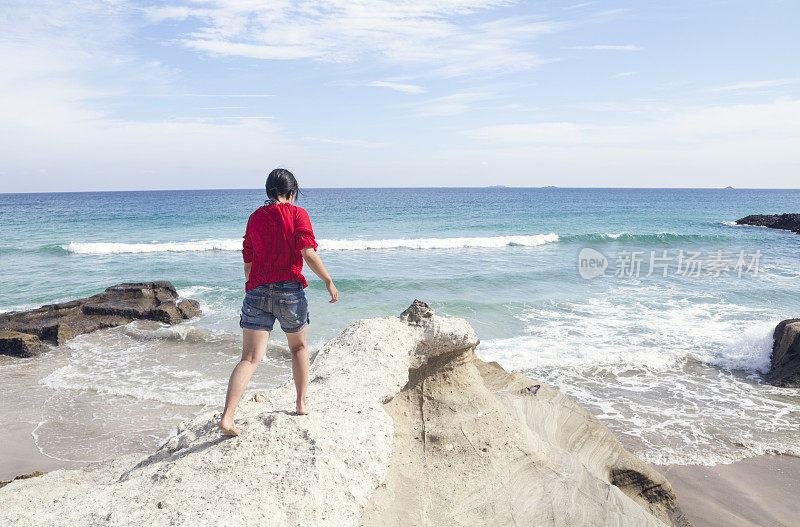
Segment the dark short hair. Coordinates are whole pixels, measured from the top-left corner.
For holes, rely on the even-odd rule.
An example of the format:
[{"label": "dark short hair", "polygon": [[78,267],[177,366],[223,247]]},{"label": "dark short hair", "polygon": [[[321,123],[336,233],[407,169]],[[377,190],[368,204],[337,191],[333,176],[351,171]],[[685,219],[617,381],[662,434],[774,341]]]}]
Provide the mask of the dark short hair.
[{"label": "dark short hair", "polygon": [[270,172],[266,181],[266,192],[270,201],[277,202],[279,196],[284,196],[293,201],[297,201],[300,191],[296,180],[293,174],[287,170],[282,168],[278,168]]}]

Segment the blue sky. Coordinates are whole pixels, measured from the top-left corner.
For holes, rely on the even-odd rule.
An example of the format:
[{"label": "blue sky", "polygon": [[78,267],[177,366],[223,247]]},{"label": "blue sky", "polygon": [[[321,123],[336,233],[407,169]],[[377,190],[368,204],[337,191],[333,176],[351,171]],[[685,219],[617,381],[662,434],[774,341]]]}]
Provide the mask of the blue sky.
[{"label": "blue sky", "polygon": [[0,9],[0,192],[197,188],[257,188],[275,165],[293,169],[303,186],[509,186],[742,187],[797,188],[800,171],[800,40],[796,28],[800,7],[797,1],[545,1],[529,2],[464,0],[398,1],[343,0],[321,1],[191,0],[162,2],[5,0]]}]

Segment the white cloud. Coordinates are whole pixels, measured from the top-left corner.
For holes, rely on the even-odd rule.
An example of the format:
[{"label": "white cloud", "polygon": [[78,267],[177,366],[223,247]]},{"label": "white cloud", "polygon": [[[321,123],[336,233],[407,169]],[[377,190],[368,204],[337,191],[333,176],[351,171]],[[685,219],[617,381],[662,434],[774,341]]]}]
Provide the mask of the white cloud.
[{"label": "white cloud", "polygon": [[[129,188],[179,188],[218,187],[220,175],[261,172],[263,167],[280,161],[281,154],[291,158],[298,155],[275,124],[263,119],[232,118],[167,120],[162,118],[131,120],[112,116],[109,101],[151,93],[174,92],[175,72],[159,63],[139,56],[125,44],[137,23],[128,19],[131,9],[118,2],[73,2],[24,0],[8,6],[0,18],[0,62],[5,66],[0,81],[0,137],[14,139],[0,142],[0,178],[3,190],[26,191],[86,190]],[[169,96],[202,96],[206,94],[178,94]]]},{"label": "white cloud", "polygon": [[366,85],[373,87],[383,87],[388,88],[405,93],[416,94],[426,93],[426,89],[422,86],[411,84],[386,81],[372,81]]},{"label": "white cloud", "polygon": [[226,119],[247,119],[266,120],[270,120],[274,119],[274,116],[224,116],[226,117],[221,117],[219,118]]},{"label": "white cloud", "polygon": [[559,30],[563,25],[554,21],[525,17],[505,17],[486,22],[471,22],[466,15],[497,9],[515,3],[508,0],[408,0],[400,3],[389,0],[323,0],[313,3],[294,0],[275,2],[255,2],[251,0],[198,0],[186,6],[149,9],[150,20],[156,21],[192,19],[199,25],[180,39],[188,47],[213,54],[277,60],[310,59],[332,62],[351,62],[359,60],[375,60],[386,65],[415,67],[415,75],[420,65],[429,68],[429,74],[456,76],[478,71],[514,71],[536,67],[546,62],[530,49],[530,43],[538,37]]},{"label": "white cloud", "polygon": [[184,93],[179,96],[186,97],[197,97],[220,98],[261,98],[274,97],[274,94],[204,94],[188,93]]},{"label": "white cloud", "polygon": [[469,138],[501,144],[579,145],[610,146],[629,148],[652,147],[662,149],[682,145],[689,145],[699,148],[707,144],[731,142],[737,144],[762,140],[800,140],[800,100],[779,100],[772,103],[689,108],[671,112],[654,119],[644,120],[630,124],[603,124],[564,122],[539,122],[488,126],[464,131]]},{"label": "white cloud", "polygon": [[387,145],[384,143],[354,139],[335,139],[319,137],[304,137],[305,140],[318,142],[337,145],[361,148],[381,148]]},{"label": "white cloud", "polygon": [[465,91],[428,100],[415,105],[417,116],[449,116],[464,113],[476,108],[476,103],[481,103],[485,101],[498,98],[490,93],[482,91]]},{"label": "white cloud", "polygon": [[625,124],[562,122],[535,122],[489,126],[464,131],[470,143],[462,149],[446,153],[465,167],[474,166],[478,172],[483,161],[490,161],[492,175],[503,174],[497,181],[522,185],[657,187],[721,187],[728,186],[758,188],[796,188],[796,178],[792,177],[800,163],[800,100],[785,99],[762,104],[685,108],[681,110],[655,112],[656,116]]},{"label": "white cloud", "polygon": [[[533,51],[538,37],[562,29],[562,24],[542,18],[508,17],[501,1],[432,0],[382,1],[258,2],[254,0],[185,0],[185,5],[149,9],[149,21],[182,21],[148,29],[147,38],[157,35],[161,40],[143,44],[141,11],[124,1],[66,2],[55,0],[13,0],[4,4],[0,21],[0,136],[14,139],[0,142],[0,188],[17,191],[244,186],[267,167],[280,164],[307,171],[309,185],[356,185],[363,180],[375,185],[461,185],[484,181],[479,167],[491,166],[489,176],[504,184],[709,186],[792,186],[800,161],[800,103],[790,98],[749,105],[671,108],[666,99],[650,91],[639,105],[621,100],[578,107],[541,90],[521,91],[535,80],[531,74],[509,82],[497,79],[497,73],[533,68],[547,62]],[[351,86],[372,85],[414,93],[417,87],[432,93],[393,107],[378,103],[349,123],[343,112],[274,122],[268,113],[309,103],[300,94],[269,102],[270,93],[257,93],[268,83],[246,84],[228,78],[205,80],[245,61],[227,61],[229,55],[349,62],[344,69]],[[221,62],[202,57],[209,71],[188,70],[185,85],[179,73],[155,59],[154,43],[182,43],[227,57]],[[730,84],[711,89],[723,93],[774,88],[797,82],[788,78]],[[327,104],[343,94],[324,91],[336,78],[319,78],[320,104]],[[550,118],[537,120],[520,114],[534,100]],[[583,49],[635,51],[639,46],[602,45]],[[454,122],[473,122],[465,134],[451,133]],[[446,82],[424,76],[471,75]],[[203,118],[165,118],[192,110]],[[314,75],[327,76],[333,68],[317,64]],[[438,116],[428,134],[412,133]],[[271,68],[273,64],[247,61],[246,68]],[[252,116],[232,116],[245,106],[250,104]],[[407,126],[394,126],[393,118],[408,119]],[[581,41],[606,42],[588,34]],[[371,140],[354,139],[367,131]],[[198,106],[216,109],[198,113]]]},{"label": "white cloud", "polygon": [[769,88],[785,86],[798,83],[798,80],[794,79],[775,79],[771,80],[767,80],[736,83],[710,88],[709,88],[704,91],[715,92],[741,91],[754,90]]},{"label": "white cloud", "polygon": [[512,111],[516,113],[538,111],[539,107],[513,102],[503,102],[504,96],[492,90],[485,89],[481,90],[475,89],[455,93],[422,101],[409,105],[414,111],[414,116],[427,117],[441,117],[457,115],[473,111],[485,111],[498,112]]},{"label": "white cloud", "polygon": [[640,46],[632,45],[583,45],[581,46],[570,46],[565,49],[582,50],[605,51],[640,51],[644,49]]}]

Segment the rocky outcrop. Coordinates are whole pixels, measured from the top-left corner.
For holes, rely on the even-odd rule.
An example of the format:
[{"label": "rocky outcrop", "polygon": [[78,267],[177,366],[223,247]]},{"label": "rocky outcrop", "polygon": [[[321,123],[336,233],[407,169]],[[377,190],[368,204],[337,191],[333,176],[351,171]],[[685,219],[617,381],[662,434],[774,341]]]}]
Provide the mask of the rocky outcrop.
[{"label": "rocky outcrop", "polygon": [[295,395],[291,381],[278,388],[245,396],[236,416],[243,435],[228,439],[218,434],[218,411],[182,424],[175,435],[150,456],[122,458],[111,464],[80,471],[56,471],[36,479],[12,482],[0,492],[0,524],[29,525],[312,525],[319,526],[428,525],[549,525],[688,526],[669,483],[656,471],[625,450],[607,428],[560,391],[476,358],[477,335],[464,320],[438,317],[422,302],[405,315],[412,323],[393,317],[357,321],[320,349],[310,369],[309,416],[290,414]]},{"label": "rocky outcrop", "polygon": [[395,424],[393,453],[385,480],[374,494],[361,519],[360,526],[395,525],[467,526],[486,525],[575,525],[688,526],[671,486],[661,474],[622,448],[611,431],[567,396],[541,382],[504,371],[497,363],[485,363],[477,358],[472,346],[433,357],[409,373],[409,381],[400,393],[385,405]]},{"label": "rocky outcrop", "polygon": [[773,335],[773,350],[770,357],[771,363],[770,370],[767,375],[767,380],[771,383],[780,386],[795,386],[800,387],[800,319],[789,319],[781,322],[777,325]]},{"label": "rocky outcrop", "polygon": [[736,220],[736,224],[743,225],[761,226],[775,229],[788,230],[800,234],[800,214],[777,214],[773,215],[752,215]]},{"label": "rocky outcrop", "polygon": [[165,280],[156,282],[128,283],[111,286],[102,293],[90,297],[57,304],[46,305],[32,311],[0,313],[0,353],[25,357],[36,355],[47,348],[43,342],[58,345],[73,337],[99,329],[123,325],[138,319],[152,320],[172,324],[200,315],[199,305],[195,300],[185,299],[181,300],[174,286]]},{"label": "rocky outcrop", "polygon": [[16,331],[0,330],[0,353],[20,357],[34,357],[49,349],[36,335]]},{"label": "rocky outcrop", "polygon": [[400,314],[400,319],[410,325],[417,326],[424,326],[430,323],[434,314],[434,310],[428,304],[417,299],[415,299],[409,307]]}]

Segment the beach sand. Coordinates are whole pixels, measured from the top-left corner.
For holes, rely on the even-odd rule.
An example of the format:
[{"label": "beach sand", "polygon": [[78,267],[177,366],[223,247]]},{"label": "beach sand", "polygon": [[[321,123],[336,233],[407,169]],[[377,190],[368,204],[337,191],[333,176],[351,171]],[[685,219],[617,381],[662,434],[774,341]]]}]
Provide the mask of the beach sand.
[{"label": "beach sand", "polygon": [[798,486],[800,482],[800,458],[789,455],[764,455],[742,460],[731,464],[711,466],[677,465],[657,467],[667,478],[676,492],[682,509],[694,527],[786,527],[800,525],[800,500],[797,496]]},{"label": "beach sand", "polygon": [[[31,433],[35,426],[27,422],[3,421],[6,423],[0,433],[0,443],[4,444],[0,452],[0,480],[10,480],[18,475],[41,471],[47,472],[58,469],[67,468],[78,468],[87,464],[55,459],[45,456],[37,449]],[[8,412],[3,412],[4,416],[8,416]]]}]

